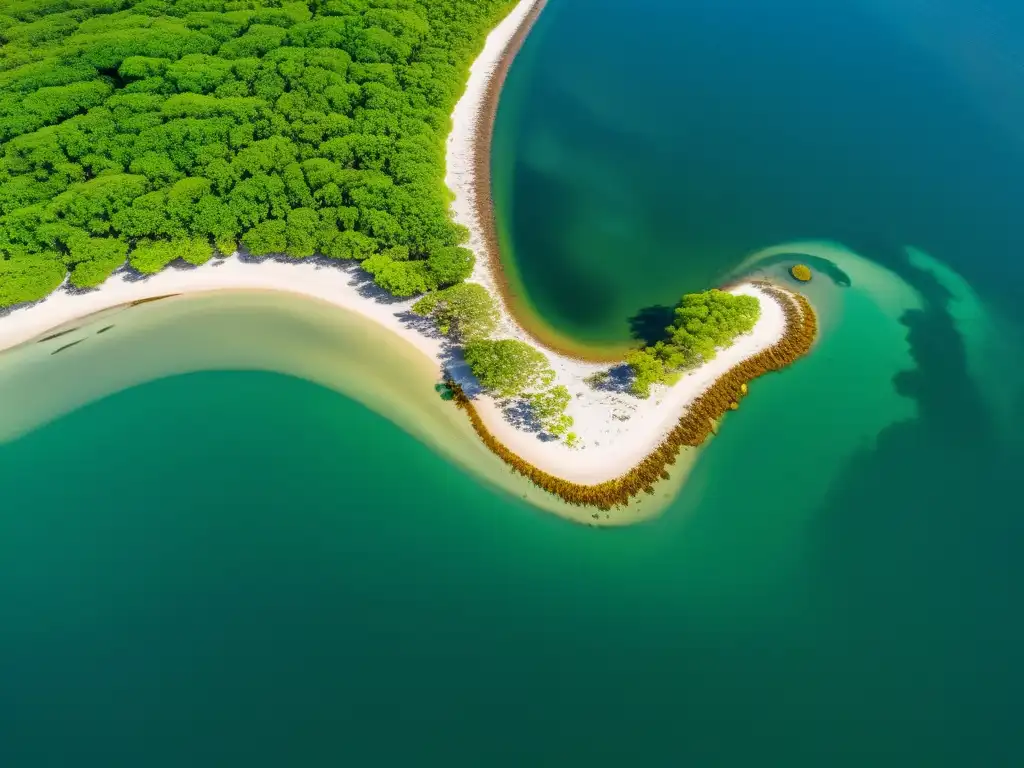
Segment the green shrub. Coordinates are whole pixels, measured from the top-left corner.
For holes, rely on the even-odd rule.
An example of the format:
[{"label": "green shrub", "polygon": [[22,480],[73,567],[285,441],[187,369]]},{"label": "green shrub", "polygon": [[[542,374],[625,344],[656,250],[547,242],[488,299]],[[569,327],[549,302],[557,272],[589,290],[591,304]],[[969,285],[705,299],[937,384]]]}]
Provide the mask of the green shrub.
[{"label": "green shrub", "polygon": [[799,281],[804,282],[810,281],[812,274],[810,268],[803,264],[793,265],[790,271],[792,276]]}]

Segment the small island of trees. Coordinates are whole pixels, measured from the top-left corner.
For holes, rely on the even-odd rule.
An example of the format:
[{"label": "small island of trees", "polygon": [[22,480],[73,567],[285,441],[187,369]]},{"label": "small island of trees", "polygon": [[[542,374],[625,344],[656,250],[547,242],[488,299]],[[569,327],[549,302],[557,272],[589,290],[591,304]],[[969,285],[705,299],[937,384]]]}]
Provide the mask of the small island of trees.
[{"label": "small island of trees", "polygon": [[756,297],[713,289],[704,292],[685,295],[676,309],[674,322],[665,329],[667,337],[653,344],[628,353],[626,360],[633,372],[632,391],[639,397],[649,397],[651,384],[673,384],[682,372],[714,359],[718,349],[730,346],[738,335],[751,331],[761,315],[760,303]]},{"label": "small island of trees", "polygon": [[801,282],[807,282],[811,280],[812,273],[809,267],[803,264],[799,264],[793,266],[790,270],[791,275],[797,280]]},{"label": "small island of trees", "polygon": [[450,114],[466,83],[469,64],[489,31],[516,4],[514,0],[8,0],[0,8],[0,308],[40,299],[67,280],[80,289],[99,285],[127,261],[138,273],[156,273],[178,258],[197,265],[242,245],[255,255],[282,253],[299,260],[318,253],[330,258],[359,260],[379,285],[395,295],[409,296],[462,282],[474,267],[465,229],[451,222],[443,170]]}]

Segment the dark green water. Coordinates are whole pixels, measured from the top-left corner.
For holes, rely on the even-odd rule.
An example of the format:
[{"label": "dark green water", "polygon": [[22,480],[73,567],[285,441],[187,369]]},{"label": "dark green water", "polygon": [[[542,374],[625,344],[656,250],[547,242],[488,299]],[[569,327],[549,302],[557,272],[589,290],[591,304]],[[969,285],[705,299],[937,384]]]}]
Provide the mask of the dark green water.
[{"label": "dark green water", "polygon": [[508,77],[497,128],[494,176],[506,245],[532,305],[547,323],[575,338],[597,342],[629,339],[629,319],[646,307],[674,304],[681,293],[715,285],[752,251],[799,238],[838,240],[861,254],[904,271],[901,247],[910,244],[937,256],[1006,308],[1017,308],[1024,271],[1024,229],[1018,225],[1024,197],[1024,22],[1020,4],[1009,0],[837,0],[831,3],[808,0],[552,0]]},{"label": "dark green water", "polygon": [[[885,13],[854,4],[721,4],[552,0],[512,74],[498,139],[523,136],[507,223],[526,287],[544,318],[561,329],[611,340],[628,333],[629,316],[733,270],[752,252],[800,237],[822,261],[809,293],[822,315],[823,337],[813,354],[787,371],[759,381],[698,462],[683,495],[656,521],[622,530],[595,531],[543,514],[474,479],[380,417],[332,391],[284,375],[231,371],[184,375],[131,387],[0,447],[0,766],[274,765],[1013,766],[1024,764],[1018,702],[1024,690],[1024,537],[1018,476],[1024,457],[1024,365],[1018,232],[1020,168],[1005,115],[1013,102],[967,98],[963,69],[907,35],[907,19],[941,51],[988,18],[982,62],[1024,28],[1003,5],[889,4]],[[880,151],[882,139],[904,137],[903,155],[954,144],[958,148],[926,163]],[[598,216],[593,197],[603,179],[619,190],[623,217]],[[841,134],[838,115],[822,127],[826,95],[864,129]],[[620,228],[627,252],[588,234],[587,222]],[[550,139],[544,174],[528,173],[540,134]],[[581,291],[545,294],[558,274]],[[767,255],[755,267],[776,275],[786,266]],[[807,96],[796,114],[784,78]],[[545,211],[555,202],[564,209],[565,231]],[[772,166],[761,187],[737,182]],[[87,344],[70,351],[89,376]],[[627,254],[645,269],[619,270]],[[864,258],[819,241],[840,240]],[[537,240],[521,240],[531,215]]]}]

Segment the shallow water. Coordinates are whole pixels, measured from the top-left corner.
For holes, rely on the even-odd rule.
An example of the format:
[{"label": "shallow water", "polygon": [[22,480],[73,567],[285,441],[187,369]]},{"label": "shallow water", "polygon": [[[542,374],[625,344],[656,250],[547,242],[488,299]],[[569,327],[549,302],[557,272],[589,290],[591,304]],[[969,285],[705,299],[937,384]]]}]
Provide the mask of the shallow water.
[{"label": "shallow water", "polygon": [[[811,263],[816,278],[805,288],[822,318],[823,336],[812,354],[783,373],[760,379],[696,464],[684,493],[657,519],[621,530],[593,530],[538,511],[460,457],[465,443],[424,445],[414,418],[389,409],[377,385],[337,370],[390,373],[406,401],[460,437],[414,362],[321,318],[313,328],[292,313],[219,311],[216,300],[185,329],[172,301],[135,309],[139,335],[118,340],[119,327],[60,353],[0,368],[0,552],[0,765],[578,765],[999,766],[1024,764],[1017,710],[1023,684],[1024,522],[1016,477],[1024,460],[1024,410],[1019,209],[1021,183],[1011,66],[992,70],[992,57],[1012,60],[1023,21],[1008,3],[688,3],[552,0],[511,72],[496,145],[511,139],[521,167],[498,202],[524,286],[544,322],[594,344],[628,341],[631,317],[693,288],[751,272],[781,279],[795,259]],[[161,375],[48,422],[90,386],[109,387],[123,371]],[[274,361],[296,375],[234,370],[261,362]]]},{"label": "shallow water", "polygon": [[439,395],[440,372],[435,363],[396,335],[361,316],[318,301],[287,293],[264,291],[222,291],[175,297],[131,307],[117,307],[47,333],[40,339],[0,355],[0,402],[18,405],[0,410],[0,443],[11,440],[92,401],[155,380],[198,371],[268,371],[297,377],[343,394],[385,416],[420,441],[489,484],[538,508],[589,524],[627,524],[656,514],[678,489],[683,474],[651,496],[594,520],[590,510],[570,506],[539,490],[514,474],[479,442],[464,415]]}]

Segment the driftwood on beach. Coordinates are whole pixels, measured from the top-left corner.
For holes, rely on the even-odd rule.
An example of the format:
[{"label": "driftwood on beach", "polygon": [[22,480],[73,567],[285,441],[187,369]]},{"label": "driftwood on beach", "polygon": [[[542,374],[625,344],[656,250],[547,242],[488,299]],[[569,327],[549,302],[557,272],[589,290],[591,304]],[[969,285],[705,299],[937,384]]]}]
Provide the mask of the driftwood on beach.
[{"label": "driftwood on beach", "polygon": [[761,289],[781,304],[786,318],[785,332],[777,342],[737,364],[720,377],[690,403],[677,424],[657,447],[635,467],[616,479],[592,485],[584,485],[561,479],[530,464],[501,443],[487,428],[471,400],[454,380],[448,380],[455,404],[466,412],[474,429],[487,447],[514,470],[542,489],[572,504],[596,507],[605,510],[624,505],[642,492],[652,493],[654,484],[668,477],[668,468],[674,464],[681,448],[700,446],[715,430],[715,423],[746,395],[748,382],[767,373],[780,370],[808,353],[817,336],[817,317],[806,298],[763,283]]}]

